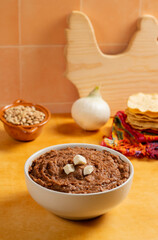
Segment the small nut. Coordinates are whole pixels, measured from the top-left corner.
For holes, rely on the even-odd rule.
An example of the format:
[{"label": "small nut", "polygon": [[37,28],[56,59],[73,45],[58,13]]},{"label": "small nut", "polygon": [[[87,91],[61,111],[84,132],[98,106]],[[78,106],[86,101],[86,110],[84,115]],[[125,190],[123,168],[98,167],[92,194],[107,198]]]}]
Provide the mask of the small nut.
[{"label": "small nut", "polygon": [[38,124],[40,122],[37,120],[32,123],[34,124]]},{"label": "small nut", "polygon": [[75,171],[74,165],[72,164],[66,164],[63,168],[65,173],[68,175],[70,173]]},{"label": "small nut", "polygon": [[92,173],[93,171],[94,170],[92,165],[87,165],[83,170],[83,175],[88,175]]},{"label": "small nut", "polygon": [[80,155],[76,155],[73,159],[74,165],[85,164],[87,163],[86,158],[84,156]]},{"label": "small nut", "polygon": [[22,121],[22,123],[25,123],[26,122],[26,118],[23,118]]},{"label": "small nut", "polygon": [[31,124],[33,122],[30,120],[28,120],[27,123]]}]

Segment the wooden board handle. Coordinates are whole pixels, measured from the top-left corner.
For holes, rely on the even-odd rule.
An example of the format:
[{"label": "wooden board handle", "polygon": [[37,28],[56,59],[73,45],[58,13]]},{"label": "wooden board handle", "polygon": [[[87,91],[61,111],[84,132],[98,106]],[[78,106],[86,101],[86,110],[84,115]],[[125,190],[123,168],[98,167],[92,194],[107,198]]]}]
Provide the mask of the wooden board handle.
[{"label": "wooden board handle", "polygon": [[144,16],[138,20],[138,25],[137,30],[133,36],[127,48],[123,53],[115,55],[108,55],[102,53],[97,43],[93,27],[88,17],[84,13],[77,11],[73,11],[69,18],[68,29],[66,29],[67,41],[66,53],[67,65],[66,74],[67,78],[75,84],[81,97],[86,96],[95,86],[100,85],[103,97],[110,105],[113,115],[116,111],[125,109],[128,96],[137,92],[146,92],[144,93],[156,92],[158,88],[158,45],[157,41],[158,35],[158,25],[157,20],[153,17],[148,15]]}]

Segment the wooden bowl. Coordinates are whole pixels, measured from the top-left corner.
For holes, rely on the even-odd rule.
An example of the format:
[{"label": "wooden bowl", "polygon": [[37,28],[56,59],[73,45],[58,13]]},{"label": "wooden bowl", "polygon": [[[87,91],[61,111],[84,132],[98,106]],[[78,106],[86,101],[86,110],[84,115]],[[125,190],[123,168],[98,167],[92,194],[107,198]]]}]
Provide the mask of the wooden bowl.
[{"label": "wooden bowl", "polygon": [[[3,122],[4,126],[5,129],[10,136],[15,139],[21,141],[31,141],[37,138],[40,134],[44,126],[48,121],[50,118],[51,114],[48,109],[40,105],[38,105],[26,102],[24,100],[18,99],[12,104],[5,106],[0,109],[0,120]],[[4,117],[4,112],[9,108],[14,107],[19,105],[28,106],[33,106],[38,110],[44,113],[45,115],[45,117],[43,121],[37,124],[36,124],[29,126],[17,125],[7,122],[5,118]]]}]

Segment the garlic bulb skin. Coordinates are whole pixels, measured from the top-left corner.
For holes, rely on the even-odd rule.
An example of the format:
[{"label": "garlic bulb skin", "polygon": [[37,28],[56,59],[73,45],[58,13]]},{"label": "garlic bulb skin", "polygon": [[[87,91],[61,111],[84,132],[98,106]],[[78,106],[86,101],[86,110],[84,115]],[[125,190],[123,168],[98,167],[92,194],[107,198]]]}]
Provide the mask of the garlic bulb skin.
[{"label": "garlic bulb skin", "polygon": [[87,130],[92,131],[97,130],[101,127],[107,122],[110,117],[110,110],[109,106],[102,98],[99,91],[99,87],[96,87],[87,97],[81,98],[74,102],[74,103],[72,106],[71,113],[73,118],[78,125],[85,130]]}]

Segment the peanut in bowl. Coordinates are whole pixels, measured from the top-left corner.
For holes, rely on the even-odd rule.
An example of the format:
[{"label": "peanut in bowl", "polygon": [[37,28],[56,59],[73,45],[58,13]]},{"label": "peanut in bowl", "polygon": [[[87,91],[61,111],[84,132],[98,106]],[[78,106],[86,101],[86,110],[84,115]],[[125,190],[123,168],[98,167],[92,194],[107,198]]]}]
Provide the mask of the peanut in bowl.
[{"label": "peanut in bowl", "polygon": [[[0,120],[3,122],[6,132],[13,138],[20,141],[31,141],[38,137],[40,134],[44,126],[48,121],[49,120],[51,115],[48,109],[40,105],[29,103],[19,99],[20,100],[17,100],[12,104],[3,107],[0,111]],[[25,114],[25,110],[26,108],[28,112],[33,115],[34,113],[32,112],[35,112],[37,116],[28,118],[29,117],[24,117],[20,116],[19,112]],[[17,114],[18,111],[18,116]]]}]

